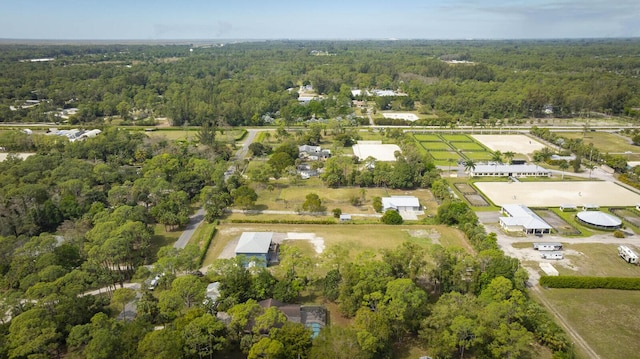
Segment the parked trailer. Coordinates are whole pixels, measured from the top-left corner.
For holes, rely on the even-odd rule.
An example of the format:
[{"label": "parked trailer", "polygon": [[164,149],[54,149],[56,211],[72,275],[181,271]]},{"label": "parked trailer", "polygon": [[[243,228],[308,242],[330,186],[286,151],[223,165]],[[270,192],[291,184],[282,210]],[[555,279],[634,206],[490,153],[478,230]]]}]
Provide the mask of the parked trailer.
[{"label": "parked trailer", "polygon": [[550,259],[559,260],[563,259],[563,254],[562,252],[544,251],[542,252],[540,252],[541,258],[546,259]]},{"label": "parked trailer", "polygon": [[563,247],[562,243],[556,242],[535,242],[537,243],[533,243],[533,246],[534,250],[547,251],[558,251],[563,249]]},{"label": "parked trailer", "polygon": [[618,247],[618,252],[621,258],[623,258],[627,263],[636,264],[638,263],[638,255],[632,250],[629,247],[622,245]]}]

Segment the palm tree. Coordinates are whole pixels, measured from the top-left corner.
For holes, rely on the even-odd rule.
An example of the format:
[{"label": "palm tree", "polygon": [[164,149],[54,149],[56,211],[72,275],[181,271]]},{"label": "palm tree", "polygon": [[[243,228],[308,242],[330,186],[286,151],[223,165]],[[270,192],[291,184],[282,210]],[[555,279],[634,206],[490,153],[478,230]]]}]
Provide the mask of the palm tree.
[{"label": "palm tree", "polygon": [[496,150],[492,155],[492,161],[502,163],[502,158],[503,154],[498,150]]},{"label": "palm tree", "polygon": [[570,167],[568,162],[567,161],[563,161],[561,162],[560,162],[559,166],[562,171],[562,181],[564,178],[564,171],[568,169]]},{"label": "palm tree", "polygon": [[588,163],[590,164],[586,164],[585,167],[589,169],[589,178],[591,178],[592,170],[595,169],[596,166],[592,163]]},{"label": "palm tree", "polygon": [[515,156],[516,155],[515,152],[509,151],[503,154],[505,158],[506,158],[508,163],[511,163],[511,161]]},{"label": "palm tree", "polygon": [[471,159],[469,159],[464,162],[465,169],[465,173],[466,171],[467,173],[472,171],[475,170],[476,166],[474,161]]},{"label": "palm tree", "polygon": [[448,158],[447,160],[449,168],[448,166],[448,171],[450,174],[451,170],[451,163],[455,161],[456,160],[452,158]]}]

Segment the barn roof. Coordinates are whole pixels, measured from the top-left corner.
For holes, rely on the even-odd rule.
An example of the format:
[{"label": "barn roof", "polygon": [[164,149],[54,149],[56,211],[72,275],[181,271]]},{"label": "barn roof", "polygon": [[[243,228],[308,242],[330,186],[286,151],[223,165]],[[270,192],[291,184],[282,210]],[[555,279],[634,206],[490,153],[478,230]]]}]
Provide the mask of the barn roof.
[{"label": "barn roof", "polygon": [[241,236],[235,249],[235,253],[238,254],[249,253],[253,254],[258,253],[268,253],[271,243],[273,236],[273,232],[243,232]]}]

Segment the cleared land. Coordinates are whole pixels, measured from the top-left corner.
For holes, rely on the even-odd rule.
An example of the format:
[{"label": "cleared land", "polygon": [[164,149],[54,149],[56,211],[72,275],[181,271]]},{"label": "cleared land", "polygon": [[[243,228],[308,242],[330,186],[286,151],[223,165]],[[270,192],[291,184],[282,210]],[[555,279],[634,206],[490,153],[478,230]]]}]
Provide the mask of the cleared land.
[{"label": "cleared land", "polygon": [[495,205],[514,204],[521,204],[534,207],[557,207],[567,204],[579,206],[590,204],[606,207],[617,206],[634,206],[640,202],[640,195],[630,191],[612,182],[578,181],[569,181],[565,182],[475,182],[475,186],[485,194]]},{"label": "cleared land", "polygon": [[472,135],[473,138],[480,142],[485,146],[494,151],[509,152],[530,154],[547,146],[524,135]]},{"label": "cleared land", "polygon": [[624,154],[628,151],[633,153],[627,155],[629,160],[640,160],[640,147],[632,145],[630,139],[626,137],[612,133],[606,132],[588,132],[584,137],[582,132],[578,132],[574,133],[561,133],[562,136],[573,139],[583,139],[583,143],[593,143],[595,148],[597,148],[603,153],[620,154]]},{"label": "cleared land", "polygon": [[409,121],[417,121],[419,118],[416,114],[412,113],[383,113],[384,118],[397,119],[401,119]]},{"label": "cleared land", "polygon": [[1,162],[5,161],[8,157],[10,155],[14,155],[23,160],[34,154],[35,153],[0,153],[0,162]]},{"label": "cleared land", "polygon": [[420,226],[416,225],[406,226],[391,226],[379,224],[361,225],[340,224],[332,225],[303,225],[281,224],[243,224],[221,223],[207,254],[203,264],[205,267],[212,263],[223,251],[239,237],[242,232],[257,231],[268,231],[284,233],[312,233],[315,238],[323,238],[325,248],[338,244],[343,245],[350,249],[353,257],[365,250],[371,250],[375,252],[382,249],[391,249],[395,248],[405,241],[411,241],[421,245],[440,244],[444,246],[455,246],[463,248],[470,253],[475,253],[468,243],[463,233],[454,228],[443,226]]}]

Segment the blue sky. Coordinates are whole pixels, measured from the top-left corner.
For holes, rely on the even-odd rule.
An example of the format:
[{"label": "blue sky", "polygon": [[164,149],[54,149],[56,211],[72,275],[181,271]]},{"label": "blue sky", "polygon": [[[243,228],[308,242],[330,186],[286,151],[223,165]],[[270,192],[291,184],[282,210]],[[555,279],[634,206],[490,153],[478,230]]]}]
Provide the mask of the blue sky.
[{"label": "blue sky", "polygon": [[402,0],[390,1],[370,0],[322,1],[258,0],[154,0],[83,0],[0,0],[0,38],[35,39],[136,39],[141,40],[186,39],[374,39],[388,38],[409,39],[487,39],[640,37],[640,0],[632,0]]}]

